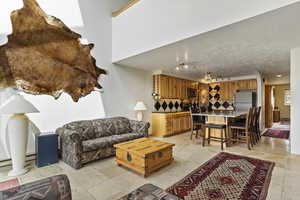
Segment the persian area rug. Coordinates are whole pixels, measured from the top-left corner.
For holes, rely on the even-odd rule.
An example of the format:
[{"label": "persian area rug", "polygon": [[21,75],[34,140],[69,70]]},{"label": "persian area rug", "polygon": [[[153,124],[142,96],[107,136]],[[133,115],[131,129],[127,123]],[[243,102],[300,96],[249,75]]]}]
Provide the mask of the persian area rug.
[{"label": "persian area rug", "polygon": [[0,182],[0,192],[8,189],[16,187],[20,185],[18,179],[16,178],[14,179],[9,180],[2,182]]},{"label": "persian area rug", "polygon": [[241,200],[239,199],[248,200],[266,200],[267,195],[272,173],[275,163],[243,156],[222,152],[211,159],[177,183],[166,190],[166,191],[179,197],[185,200]]},{"label": "persian area rug", "polygon": [[264,136],[276,138],[285,139],[289,139],[290,133],[290,131],[288,130],[279,130],[273,129],[269,129],[263,133],[262,136]]},{"label": "persian area rug", "polygon": [[290,125],[290,120],[289,119],[285,119],[281,121],[280,124],[283,125]]}]

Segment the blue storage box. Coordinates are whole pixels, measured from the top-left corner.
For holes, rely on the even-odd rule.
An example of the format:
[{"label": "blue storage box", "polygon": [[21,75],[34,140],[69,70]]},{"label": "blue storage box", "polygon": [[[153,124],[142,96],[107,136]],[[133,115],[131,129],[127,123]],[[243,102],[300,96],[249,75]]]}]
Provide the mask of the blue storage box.
[{"label": "blue storage box", "polygon": [[35,140],[36,152],[36,163],[37,167],[41,167],[53,164],[58,162],[58,135],[54,133],[50,132],[48,133],[43,133],[37,136],[36,136]]}]

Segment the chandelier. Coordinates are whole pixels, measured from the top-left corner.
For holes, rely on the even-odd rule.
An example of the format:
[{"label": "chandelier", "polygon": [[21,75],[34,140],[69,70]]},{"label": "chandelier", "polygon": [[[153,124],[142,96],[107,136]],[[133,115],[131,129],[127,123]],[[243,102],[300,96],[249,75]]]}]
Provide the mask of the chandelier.
[{"label": "chandelier", "polygon": [[203,78],[202,77],[201,82],[208,83],[216,82],[218,78],[213,76],[212,76],[211,72],[207,72]]},{"label": "chandelier", "polygon": [[178,66],[175,68],[177,72],[178,71],[186,69],[189,69],[189,65],[185,63],[180,63],[179,66]]}]

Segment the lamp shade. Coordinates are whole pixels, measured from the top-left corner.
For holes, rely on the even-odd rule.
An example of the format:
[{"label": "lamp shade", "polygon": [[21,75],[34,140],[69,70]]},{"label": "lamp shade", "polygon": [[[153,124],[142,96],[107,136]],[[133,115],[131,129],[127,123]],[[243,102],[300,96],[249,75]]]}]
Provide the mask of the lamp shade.
[{"label": "lamp shade", "polygon": [[37,113],[39,112],[37,108],[34,106],[22,96],[18,94],[17,94],[11,97],[5,102],[0,106],[0,113],[1,115],[6,114],[18,114],[33,113]]},{"label": "lamp shade", "polygon": [[136,111],[140,111],[147,110],[146,106],[145,106],[144,102],[140,101],[138,101],[134,109]]}]

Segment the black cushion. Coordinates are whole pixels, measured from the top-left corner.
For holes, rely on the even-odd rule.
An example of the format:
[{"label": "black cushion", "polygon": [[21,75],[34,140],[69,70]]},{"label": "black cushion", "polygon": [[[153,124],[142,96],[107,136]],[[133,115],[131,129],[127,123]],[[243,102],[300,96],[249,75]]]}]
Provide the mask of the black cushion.
[{"label": "black cushion", "polygon": [[193,120],[193,123],[201,123],[201,124],[205,123],[205,117],[201,116],[192,116]]},{"label": "black cushion", "polygon": [[207,123],[209,124],[205,124],[204,127],[207,128],[221,129],[225,129],[226,127],[226,125],[218,124],[213,124]]},{"label": "black cushion", "polygon": [[245,126],[246,123],[242,121],[236,121],[238,122],[234,122],[230,124],[230,126],[239,127],[245,127],[246,125]]}]

